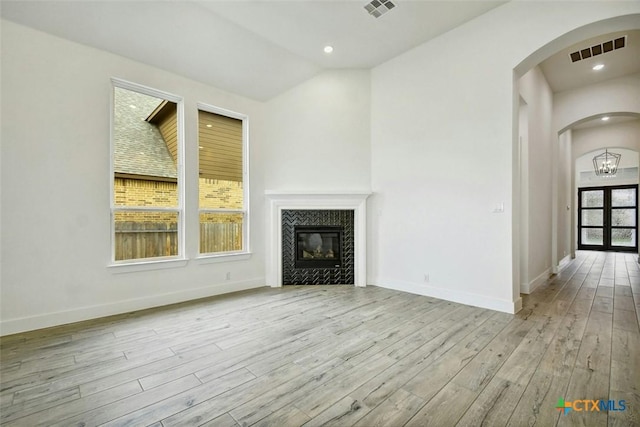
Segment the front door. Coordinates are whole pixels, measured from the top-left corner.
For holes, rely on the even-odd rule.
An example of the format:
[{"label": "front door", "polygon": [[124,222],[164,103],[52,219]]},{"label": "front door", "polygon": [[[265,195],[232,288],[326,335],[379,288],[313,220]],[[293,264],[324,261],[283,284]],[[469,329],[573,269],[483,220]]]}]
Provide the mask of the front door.
[{"label": "front door", "polygon": [[628,185],[625,186],[579,188],[578,237],[578,249],[612,251],[637,251],[637,225],[638,185]]}]

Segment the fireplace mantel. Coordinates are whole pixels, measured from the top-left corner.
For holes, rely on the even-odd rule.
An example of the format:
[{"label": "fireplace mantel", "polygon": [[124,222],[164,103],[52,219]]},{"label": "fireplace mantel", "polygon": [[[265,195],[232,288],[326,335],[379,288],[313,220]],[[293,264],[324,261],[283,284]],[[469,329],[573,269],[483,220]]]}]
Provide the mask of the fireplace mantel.
[{"label": "fireplace mantel", "polygon": [[354,232],[355,258],[354,285],[362,287],[366,286],[366,199],[372,193],[363,191],[282,191],[266,190],[265,195],[268,202],[268,229],[266,277],[267,285],[273,287],[282,287],[282,210],[354,210]]}]

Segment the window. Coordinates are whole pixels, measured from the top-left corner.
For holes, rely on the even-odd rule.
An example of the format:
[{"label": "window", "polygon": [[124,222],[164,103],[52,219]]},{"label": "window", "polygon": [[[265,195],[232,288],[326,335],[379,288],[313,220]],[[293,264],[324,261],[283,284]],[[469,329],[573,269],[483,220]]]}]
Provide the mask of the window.
[{"label": "window", "polygon": [[181,129],[182,105],[181,98],[152,89],[113,79],[112,156],[112,198],[111,207],[112,229],[112,261],[118,262],[183,256],[183,214],[181,164],[183,139]]},{"label": "window", "polygon": [[248,120],[246,116],[213,107],[200,104],[198,112],[199,190],[200,254],[218,254],[248,251],[247,178],[247,138]]}]

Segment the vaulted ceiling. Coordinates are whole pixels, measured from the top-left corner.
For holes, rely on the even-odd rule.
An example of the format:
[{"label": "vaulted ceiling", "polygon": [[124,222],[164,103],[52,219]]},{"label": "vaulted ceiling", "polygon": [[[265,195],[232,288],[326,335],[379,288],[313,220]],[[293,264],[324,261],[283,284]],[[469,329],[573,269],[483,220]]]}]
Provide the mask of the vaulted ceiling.
[{"label": "vaulted ceiling", "polygon": [[[187,1],[20,1],[2,0],[0,5],[3,18],[74,41],[92,46],[149,64],[253,99],[266,100],[306,80],[325,69],[358,68],[371,68],[486,12],[505,1],[422,1],[392,0],[398,6],[379,18],[374,18],[365,9],[368,0],[297,0],[215,1],[209,0]],[[334,52],[329,56],[322,51],[325,45],[333,46]]]},{"label": "vaulted ceiling", "polygon": [[[377,19],[364,10],[369,0],[217,0],[69,1],[49,0],[43,1],[1,0],[0,9],[3,18],[74,41],[92,46],[130,58],[257,100],[267,100],[327,69],[361,68],[369,69],[442,34],[504,3],[500,1],[473,0],[469,1],[393,0],[395,7]],[[569,54],[575,50],[601,43],[612,34],[589,40],[557,53],[542,63],[541,68],[555,93],[619,76],[640,72],[640,31],[626,32],[627,44],[625,48],[575,63],[569,61]],[[605,60],[608,66],[596,74],[590,69],[593,61]],[[330,55],[322,50],[327,44],[335,48]]]}]

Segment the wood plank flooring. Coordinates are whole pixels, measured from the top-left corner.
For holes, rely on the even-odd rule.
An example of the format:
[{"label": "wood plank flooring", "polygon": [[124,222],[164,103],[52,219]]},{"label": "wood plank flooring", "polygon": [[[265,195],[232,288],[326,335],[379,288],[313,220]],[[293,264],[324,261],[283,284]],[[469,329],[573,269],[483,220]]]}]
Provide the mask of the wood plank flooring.
[{"label": "wood plank flooring", "polygon": [[[524,308],[516,316],[375,287],[329,286],[299,286],[248,291],[167,307],[5,337],[0,340],[0,423],[4,426],[250,426],[554,426],[640,426],[640,269],[635,254],[579,252],[577,259],[529,296],[524,296]],[[555,409],[560,398],[570,401],[586,399],[624,402],[625,411],[569,411],[566,415]]]}]

